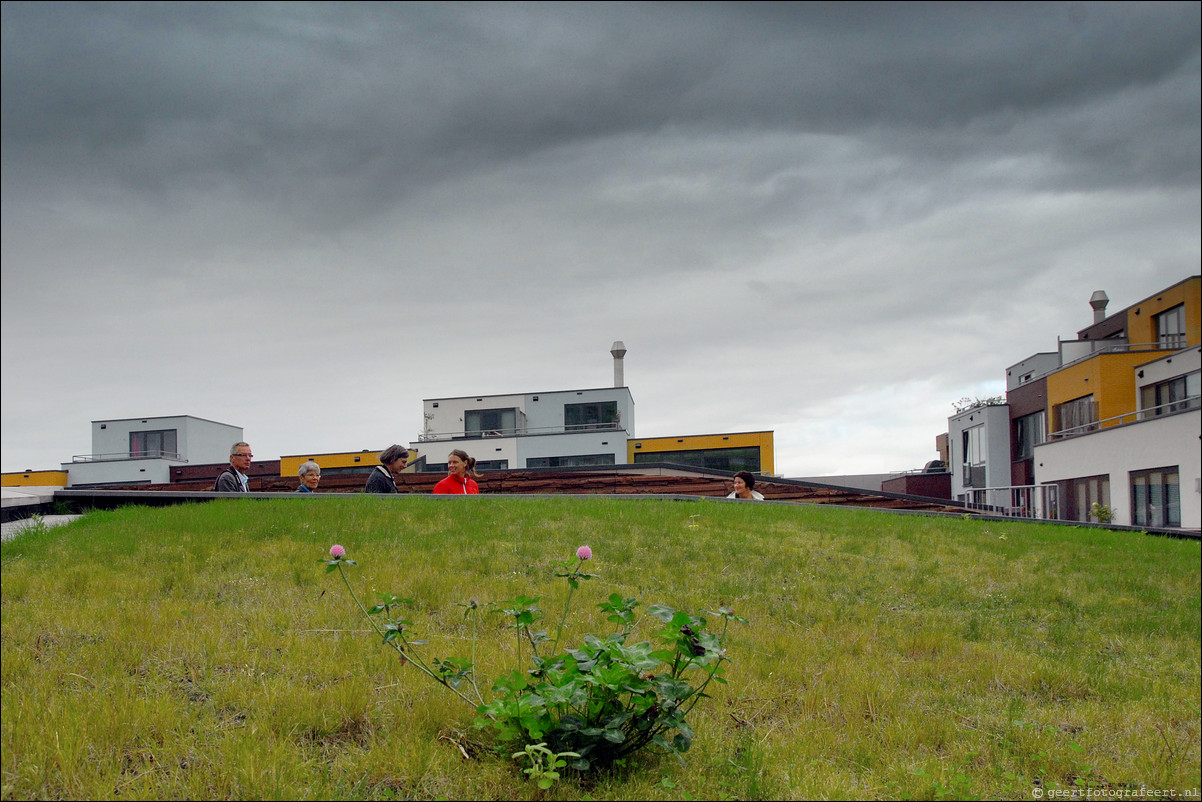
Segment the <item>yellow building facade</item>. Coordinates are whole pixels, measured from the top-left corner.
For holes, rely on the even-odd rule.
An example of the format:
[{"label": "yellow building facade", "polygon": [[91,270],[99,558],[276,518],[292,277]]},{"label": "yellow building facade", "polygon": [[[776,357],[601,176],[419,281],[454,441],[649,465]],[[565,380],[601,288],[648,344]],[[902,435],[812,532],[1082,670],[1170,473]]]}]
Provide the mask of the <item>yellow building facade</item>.
[{"label": "yellow building facade", "polygon": [[673,437],[639,438],[627,442],[627,463],[632,464],[643,462],[667,462],[690,466],[733,471],[744,470],[769,476],[774,473],[773,431],[711,434]]},{"label": "yellow building facade", "polygon": [[1202,341],[1202,277],[1192,277],[1126,309],[1126,329],[1129,342],[1134,345],[1160,343],[1161,337],[1158,324],[1162,315],[1178,306],[1183,307],[1184,319],[1184,342],[1178,346],[1182,348],[1197,345]]}]

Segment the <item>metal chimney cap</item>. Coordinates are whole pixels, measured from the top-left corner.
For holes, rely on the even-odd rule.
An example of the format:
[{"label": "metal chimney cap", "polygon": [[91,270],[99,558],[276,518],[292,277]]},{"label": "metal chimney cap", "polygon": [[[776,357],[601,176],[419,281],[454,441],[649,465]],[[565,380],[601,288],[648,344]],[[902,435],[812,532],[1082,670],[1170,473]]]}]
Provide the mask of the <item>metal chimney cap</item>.
[{"label": "metal chimney cap", "polygon": [[627,350],[622,341],[614,341],[611,347],[611,354],[615,359],[619,359],[623,358],[627,351]]},{"label": "metal chimney cap", "polygon": [[1107,294],[1103,290],[1098,290],[1091,295],[1090,304],[1094,309],[1105,309],[1109,301]]}]

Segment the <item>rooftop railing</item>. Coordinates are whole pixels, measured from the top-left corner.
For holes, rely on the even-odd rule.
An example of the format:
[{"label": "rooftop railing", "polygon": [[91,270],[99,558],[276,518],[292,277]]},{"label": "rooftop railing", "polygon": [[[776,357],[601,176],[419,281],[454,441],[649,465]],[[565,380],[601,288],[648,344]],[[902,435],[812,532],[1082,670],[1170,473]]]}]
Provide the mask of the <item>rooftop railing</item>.
[{"label": "rooftop railing", "polygon": [[523,426],[506,428],[465,431],[439,432],[424,432],[419,435],[418,442],[423,442],[501,437],[591,432],[596,431],[615,431],[624,429],[620,422],[601,422],[597,423],[567,424],[562,426],[532,427]]},{"label": "rooftop railing", "polygon": [[72,463],[82,463],[139,459],[168,459],[184,461],[179,453],[159,450],[142,450],[138,451],[76,455],[72,456]]},{"label": "rooftop railing", "polygon": [[[1165,351],[1177,351],[1187,348],[1186,335],[1173,335],[1154,343],[1131,343],[1125,340],[1069,340],[1061,342],[1060,360],[1056,365],[1040,372],[1019,384],[1025,384],[1036,379],[1042,378],[1065,368],[1088,360],[1102,354]],[[1073,355],[1065,359],[1066,351],[1070,354],[1083,350],[1088,346],[1088,351],[1078,356]]]}]

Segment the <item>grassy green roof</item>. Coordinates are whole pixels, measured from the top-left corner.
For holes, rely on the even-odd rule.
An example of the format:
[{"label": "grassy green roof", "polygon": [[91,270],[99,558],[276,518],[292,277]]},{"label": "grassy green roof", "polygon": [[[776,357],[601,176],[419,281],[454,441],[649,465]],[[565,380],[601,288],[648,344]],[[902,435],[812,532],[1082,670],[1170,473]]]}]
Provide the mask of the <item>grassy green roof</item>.
[{"label": "grassy green roof", "polygon": [[[32,531],[2,545],[3,798],[268,798],[569,799],[1032,798],[1033,787],[1195,789],[1199,786],[1200,562],[1199,542],[1047,524],[896,515],[870,510],[605,498],[379,499],[360,496],[314,503],[246,500],[92,513],[68,526]],[[652,752],[584,787],[568,777],[543,795],[508,756],[491,753],[471,709],[380,647],[338,580],[319,563],[336,542],[359,564],[348,574],[363,598],[387,591],[416,601],[412,618],[430,656],[468,656],[470,632],[458,602],[539,595],[546,611],[560,609],[568,587],[552,573],[584,543],[594,552],[588,569],[601,576],[576,591],[564,641],[610,631],[595,605],[614,592],[687,610],[728,605],[750,622],[730,630],[727,680],[690,718],[697,735],[685,766]],[[514,668],[515,648],[498,615],[481,635],[480,683]]]}]

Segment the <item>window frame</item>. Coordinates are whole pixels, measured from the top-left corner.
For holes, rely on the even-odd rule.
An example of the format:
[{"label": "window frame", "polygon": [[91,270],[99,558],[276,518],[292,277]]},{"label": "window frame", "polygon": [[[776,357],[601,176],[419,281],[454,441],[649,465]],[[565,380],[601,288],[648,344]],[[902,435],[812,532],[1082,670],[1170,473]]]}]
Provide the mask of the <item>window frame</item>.
[{"label": "window frame", "polygon": [[[518,430],[518,409],[514,407],[504,408],[470,409],[464,411],[464,435],[470,437],[499,436],[516,434]],[[492,419],[485,420],[485,416],[494,416],[498,426],[487,425]]]},{"label": "window frame", "polygon": [[657,451],[635,451],[633,464],[660,462],[667,462],[685,466],[734,472],[745,470],[757,475],[762,472],[763,454],[759,445],[719,447],[717,448],[688,449]]},{"label": "window frame", "polygon": [[570,404],[564,404],[563,418],[564,422],[564,431],[591,431],[613,429],[618,428],[620,421],[620,413],[616,399],[604,401],[581,402]]},{"label": "window frame", "polygon": [[967,488],[984,488],[986,484],[986,468],[988,444],[984,423],[962,430],[961,444],[962,448],[962,485]]},{"label": "window frame", "polygon": [[1196,408],[1202,405],[1202,372],[1195,371],[1190,373],[1145,386],[1141,390],[1141,404],[1142,418],[1156,417]]},{"label": "window frame", "polygon": [[1056,433],[1062,436],[1093,431],[1098,428],[1097,407],[1093,394],[1092,393],[1055,405],[1053,409]]},{"label": "window frame", "polygon": [[1034,413],[1019,417],[1014,420],[1015,433],[1015,460],[1033,459],[1035,447],[1047,441],[1046,410],[1040,410]]},{"label": "window frame", "polygon": [[616,464],[616,456],[612,453],[595,453],[597,454],[574,455],[556,455],[550,456],[528,457],[526,461],[526,468],[533,469],[550,469],[568,467],[612,466]]},{"label": "window frame", "polygon": [[1060,481],[1061,510],[1066,517],[1062,520],[1073,520],[1081,522],[1100,522],[1092,515],[1092,504],[1096,503],[1109,507],[1112,501],[1110,474],[1099,474],[1090,476],[1077,477]]},{"label": "window frame", "polygon": [[[1181,527],[1180,466],[1165,466],[1129,472],[1129,481],[1131,504],[1131,522],[1133,526],[1168,527]],[[1139,493],[1139,480],[1146,480],[1146,493]],[[1159,504],[1154,504],[1154,487],[1158,492]],[[1156,484],[1151,483],[1154,477],[1160,477]]]},{"label": "window frame", "polygon": [[[142,430],[129,432],[129,455],[131,459],[148,458],[160,458],[166,455],[178,456],[178,429],[165,429],[161,430]],[[157,436],[158,447],[154,448],[152,443],[148,442],[149,436]]]},{"label": "window frame", "polygon": [[1157,345],[1162,348],[1169,349],[1178,349],[1186,347],[1186,333],[1185,306],[1183,302],[1154,316],[1156,327]]}]

